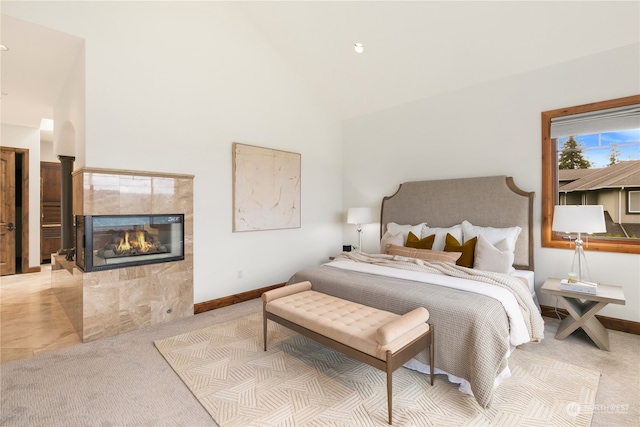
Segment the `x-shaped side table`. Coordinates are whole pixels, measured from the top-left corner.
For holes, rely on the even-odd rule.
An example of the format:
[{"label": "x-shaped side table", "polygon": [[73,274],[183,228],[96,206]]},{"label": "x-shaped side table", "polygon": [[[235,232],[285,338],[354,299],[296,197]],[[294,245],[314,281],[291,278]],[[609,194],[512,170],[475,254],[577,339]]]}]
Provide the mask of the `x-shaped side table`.
[{"label": "x-shaped side table", "polygon": [[560,279],[548,279],[541,288],[542,292],[555,295],[571,315],[562,320],[557,330],[555,338],[562,340],[579,328],[583,329],[595,344],[601,349],[610,351],[608,331],[594,315],[609,303],[624,305],[626,302],[622,287],[610,285],[598,285],[596,295],[569,291],[560,289]]}]

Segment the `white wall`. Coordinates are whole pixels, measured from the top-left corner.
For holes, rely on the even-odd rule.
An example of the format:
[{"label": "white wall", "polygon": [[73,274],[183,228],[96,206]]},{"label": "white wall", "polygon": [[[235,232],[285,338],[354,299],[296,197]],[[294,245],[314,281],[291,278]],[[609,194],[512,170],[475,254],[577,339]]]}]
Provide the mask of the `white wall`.
[{"label": "white wall", "polygon": [[[4,13],[85,38],[86,120],[85,166],[92,167],[194,174],[194,290],[196,303],[286,281],[296,270],[324,262],[341,248],[341,129],[339,121],[322,110],[298,79],[232,3],[202,2],[42,2],[36,5],[10,1],[3,9]],[[233,141],[302,153],[302,228],[290,230],[232,233],[231,150]]]},{"label": "white wall", "polygon": [[50,141],[43,141],[41,137],[40,142],[40,161],[45,162],[60,162],[54,152],[53,146],[53,142],[49,140]]},{"label": "white wall", "polygon": [[56,156],[61,155],[75,157],[74,164],[74,170],[86,166],[85,151],[85,62],[84,49],[81,49],[58,99],[54,108],[54,151]]},{"label": "white wall", "polygon": [[[640,44],[635,44],[596,55],[408,104],[343,122],[343,206],[371,206],[378,219],[382,196],[393,194],[403,181],[494,175],[510,175],[521,189],[536,192],[534,213],[535,229],[535,270],[537,288],[549,277],[564,277],[571,264],[572,250],[540,248],[541,201],[541,112],[549,110],[616,98],[640,93]],[[640,322],[640,255],[586,252],[594,281],[623,285],[627,302],[626,306],[610,305],[601,311],[602,315]],[[366,226],[363,246],[365,251],[379,251],[379,224]],[[354,226],[344,226],[344,238],[355,242]],[[555,298],[539,294],[541,304],[555,306]]]},{"label": "white wall", "polygon": [[2,124],[0,130],[2,146],[8,147],[29,149],[29,204],[30,208],[29,213],[29,267],[38,267],[40,264],[40,133],[39,129],[5,124]]}]

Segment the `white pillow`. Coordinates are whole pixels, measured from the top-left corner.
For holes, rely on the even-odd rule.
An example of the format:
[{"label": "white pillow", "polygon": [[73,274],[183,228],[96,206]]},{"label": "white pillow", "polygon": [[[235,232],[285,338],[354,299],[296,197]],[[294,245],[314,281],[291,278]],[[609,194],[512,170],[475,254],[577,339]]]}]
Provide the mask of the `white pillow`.
[{"label": "white pillow", "polygon": [[473,269],[509,274],[515,270],[512,266],[514,259],[514,253],[509,248],[507,240],[503,239],[494,245],[489,242],[482,234],[479,234],[475,249],[474,265]]},{"label": "white pillow", "polygon": [[493,245],[497,244],[501,240],[506,239],[509,250],[514,251],[517,239],[522,229],[521,227],[517,226],[504,228],[500,228],[476,226],[465,220],[461,225],[463,233],[464,242],[466,242],[474,237],[481,235],[486,238],[487,241]]},{"label": "white pillow", "polygon": [[434,234],[436,236],[431,250],[443,251],[445,246],[445,238],[448,233],[455,237],[458,242],[463,242],[463,235],[461,225],[458,224],[448,228],[434,227],[423,226],[421,233],[421,238],[424,238]]},{"label": "white pillow", "polygon": [[380,248],[380,254],[386,254],[387,245],[391,244],[392,245],[400,246],[404,246],[404,243],[402,233],[392,234],[388,231],[381,237]]},{"label": "white pillow", "polygon": [[400,233],[402,234],[403,240],[401,246],[405,246],[408,234],[411,232],[416,236],[420,236],[422,228],[427,223],[425,222],[421,223],[417,225],[400,225],[393,222],[387,223],[387,231],[394,235]]}]

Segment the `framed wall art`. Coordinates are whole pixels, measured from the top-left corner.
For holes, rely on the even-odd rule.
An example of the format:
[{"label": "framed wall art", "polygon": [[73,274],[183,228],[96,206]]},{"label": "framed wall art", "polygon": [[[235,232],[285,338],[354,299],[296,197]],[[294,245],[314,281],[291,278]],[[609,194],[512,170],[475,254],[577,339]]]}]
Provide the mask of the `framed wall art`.
[{"label": "framed wall art", "polygon": [[301,228],[301,154],[238,143],[233,143],[232,151],[233,195],[233,232]]}]

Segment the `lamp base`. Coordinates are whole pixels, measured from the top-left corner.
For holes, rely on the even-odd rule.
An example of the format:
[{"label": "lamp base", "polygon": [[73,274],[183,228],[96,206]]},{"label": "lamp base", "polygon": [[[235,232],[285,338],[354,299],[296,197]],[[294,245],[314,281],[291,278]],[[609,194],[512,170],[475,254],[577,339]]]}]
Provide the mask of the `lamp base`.
[{"label": "lamp base", "polygon": [[582,241],[579,239],[575,241],[576,247],[571,268],[571,272],[576,273],[578,281],[592,282],[591,276],[587,265],[585,256],[584,251],[582,245]]}]

